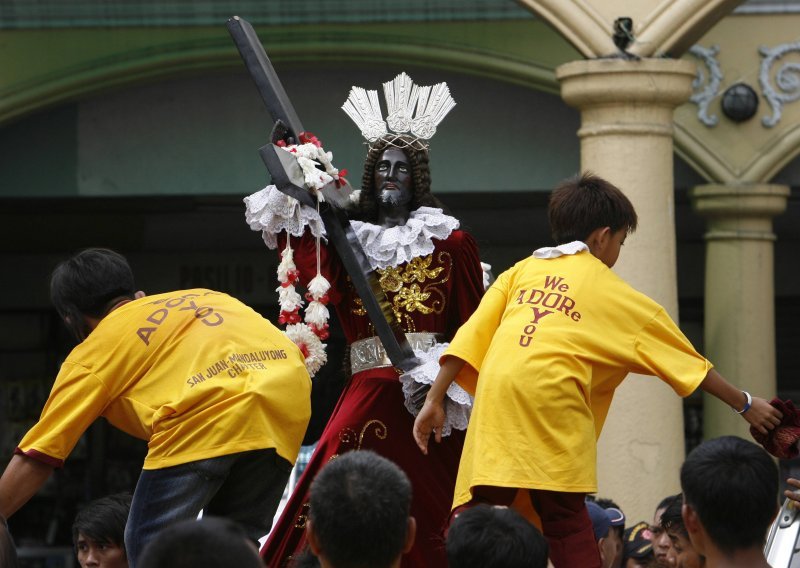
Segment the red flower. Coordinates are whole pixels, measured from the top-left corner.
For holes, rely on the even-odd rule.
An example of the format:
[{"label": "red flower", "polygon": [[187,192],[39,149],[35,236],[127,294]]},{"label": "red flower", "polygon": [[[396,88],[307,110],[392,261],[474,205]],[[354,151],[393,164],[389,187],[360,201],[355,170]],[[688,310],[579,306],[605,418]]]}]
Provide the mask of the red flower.
[{"label": "red flower", "polygon": [[319,326],[315,324],[309,324],[309,327],[315,335],[316,335],[322,340],[327,339],[330,335],[328,331],[329,325],[326,323]]},{"label": "red flower", "polygon": [[313,144],[317,147],[322,147],[321,141],[314,135],[309,132],[302,132],[298,135],[299,141],[300,139],[301,144],[309,143]]},{"label": "red flower", "polygon": [[344,168],[339,171],[339,173],[334,181],[337,188],[343,187],[348,181],[344,178],[348,173],[347,169]]},{"label": "red flower", "polygon": [[299,307],[292,311],[288,311],[284,310],[280,312],[278,319],[279,324],[286,324],[299,323],[300,319],[299,312]]},{"label": "red flower", "polygon": [[301,351],[301,352],[306,359],[309,357],[310,353],[308,348],[305,343],[300,343],[299,342],[298,347]]}]

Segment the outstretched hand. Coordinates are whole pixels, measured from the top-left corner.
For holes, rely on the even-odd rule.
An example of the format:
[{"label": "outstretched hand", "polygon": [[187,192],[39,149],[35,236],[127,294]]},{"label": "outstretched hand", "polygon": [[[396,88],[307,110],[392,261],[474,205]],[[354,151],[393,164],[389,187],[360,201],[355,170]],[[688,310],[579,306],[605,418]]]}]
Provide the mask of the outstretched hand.
[{"label": "outstretched hand", "polygon": [[742,414],[743,418],[760,433],[765,435],[781,423],[782,413],[771,405],[769,402],[762,398],[756,397],[752,397],[752,403],[750,408]]},{"label": "outstretched hand", "polygon": [[435,433],[435,439],[437,443],[441,442],[441,432],[445,421],[446,415],[442,402],[435,402],[427,399],[416,418],[413,429],[413,435],[416,442],[423,454],[428,455],[428,446],[431,433]]}]

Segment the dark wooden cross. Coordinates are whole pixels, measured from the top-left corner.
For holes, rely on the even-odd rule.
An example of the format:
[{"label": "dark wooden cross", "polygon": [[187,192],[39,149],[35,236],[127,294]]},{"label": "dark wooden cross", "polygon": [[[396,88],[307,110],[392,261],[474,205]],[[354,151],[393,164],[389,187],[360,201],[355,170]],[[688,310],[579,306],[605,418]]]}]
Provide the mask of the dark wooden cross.
[{"label": "dark wooden cross", "polygon": [[[299,135],[305,131],[264,49],[251,25],[245,19],[235,16],[227,21],[228,29],[254,82],[274,122],[270,143],[260,148],[259,152],[278,190],[296,199],[306,206],[317,208],[317,200],[304,186],[302,171],[294,156],[273,143],[280,140],[290,143],[299,143]],[[320,214],[329,240],[335,248],[393,365],[406,372],[419,364],[380,284],[363,251],[344,211],[352,188],[339,188],[332,182],[321,190],[325,200],[320,203]]]}]

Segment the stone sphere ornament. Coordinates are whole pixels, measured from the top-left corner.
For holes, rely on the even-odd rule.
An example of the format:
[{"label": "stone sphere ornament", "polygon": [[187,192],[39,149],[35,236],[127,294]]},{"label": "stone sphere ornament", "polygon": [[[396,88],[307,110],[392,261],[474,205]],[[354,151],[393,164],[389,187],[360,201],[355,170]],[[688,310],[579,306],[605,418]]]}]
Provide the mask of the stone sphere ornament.
[{"label": "stone sphere ornament", "polygon": [[750,119],[756,114],[759,104],[758,97],[754,89],[745,83],[737,83],[728,88],[724,93],[722,97],[721,104],[723,114],[731,120],[737,123],[743,122]]}]

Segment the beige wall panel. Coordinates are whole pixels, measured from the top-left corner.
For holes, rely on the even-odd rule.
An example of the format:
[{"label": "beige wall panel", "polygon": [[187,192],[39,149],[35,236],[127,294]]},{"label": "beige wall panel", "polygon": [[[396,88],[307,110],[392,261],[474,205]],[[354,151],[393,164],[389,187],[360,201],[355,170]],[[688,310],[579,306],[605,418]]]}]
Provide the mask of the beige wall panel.
[{"label": "beige wall panel", "polygon": [[[716,126],[707,126],[698,119],[698,105],[690,103],[685,104],[676,111],[676,143],[681,153],[709,180],[726,181],[767,181],[800,151],[800,102],[787,102],[781,106],[781,118],[774,127],[766,127],[762,121],[773,116],[774,111],[764,94],[759,78],[763,57],[759,50],[762,46],[770,49],[797,41],[797,30],[800,25],[800,14],[783,14],[779,17],[763,15],[734,15],[721,22],[697,43],[704,48],[719,47],[716,57],[723,77],[717,92],[709,106],[708,115],[719,117]],[[734,123],[722,113],[721,100],[726,89],[739,82],[747,83],[759,96],[759,107],[755,116],[742,123]],[[769,84],[778,92],[800,94],[800,89],[782,92],[776,83],[776,73],[786,65],[800,65],[800,51],[793,51],[776,60],[769,68]],[[709,70],[701,60],[687,54],[684,59],[693,60],[707,77]]]}]

